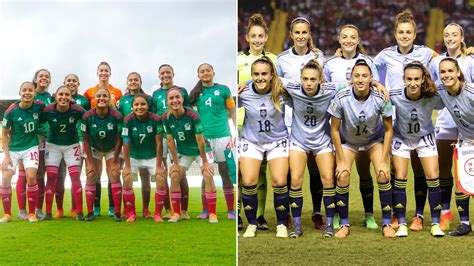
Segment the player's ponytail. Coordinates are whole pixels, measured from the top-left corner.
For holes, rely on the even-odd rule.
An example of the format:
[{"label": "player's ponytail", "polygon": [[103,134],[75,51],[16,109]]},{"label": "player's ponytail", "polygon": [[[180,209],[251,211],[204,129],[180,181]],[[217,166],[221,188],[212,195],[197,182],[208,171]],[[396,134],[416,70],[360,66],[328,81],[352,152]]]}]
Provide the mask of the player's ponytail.
[{"label": "player's ponytail", "polygon": [[395,30],[396,31],[400,23],[408,23],[412,24],[415,34],[417,30],[417,27],[414,19],[414,17],[410,9],[405,9],[405,10],[398,14],[397,15],[396,17]]},{"label": "player's ponytail", "polygon": [[417,61],[413,61],[405,66],[404,69],[404,74],[407,69],[418,69],[422,72],[423,82],[421,85],[421,94],[427,97],[433,97],[437,92],[437,88],[428,71],[421,62]]}]

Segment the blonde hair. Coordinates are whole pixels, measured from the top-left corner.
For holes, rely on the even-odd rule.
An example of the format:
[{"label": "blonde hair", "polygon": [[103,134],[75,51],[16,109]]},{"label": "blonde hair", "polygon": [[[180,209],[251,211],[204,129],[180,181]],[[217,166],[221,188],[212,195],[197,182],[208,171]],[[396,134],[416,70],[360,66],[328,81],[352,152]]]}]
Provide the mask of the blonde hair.
[{"label": "blonde hair", "polygon": [[304,23],[308,25],[309,31],[309,38],[307,43],[307,47],[314,53],[316,59],[317,58],[319,57],[319,52],[317,48],[315,47],[311,33],[311,25],[308,19],[301,17],[297,17],[291,21],[290,28],[290,32],[292,32],[293,28],[294,25],[298,23]]},{"label": "blonde hair", "polygon": [[[460,32],[462,37],[464,37],[464,31],[462,27],[462,26],[457,23],[449,23],[444,29],[444,30],[449,26],[454,26],[458,27],[458,28]],[[467,55],[466,50],[467,46],[465,42],[463,41],[461,41],[461,46],[460,48],[461,52],[461,56],[464,57]]]},{"label": "blonde hair", "polygon": [[[350,28],[356,30],[357,33],[360,40],[361,33],[360,35],[360,31],[358,27],[352,24],[347,24],[343,26],[342,26],[339,32],[339,36],[345,28]],[[360,41],[359,40],[359,44],[357,46],[356,51],[365,55],[367,55],[367,52],[363,45],[362,45]],[[341,51],[342,53],[342,48]]]},{"label": "blonde hair", "polygon": [[281,81],[276,72],[276,68],[273,63],[268,57],[264,56],[253,62],[251,68],[253,73],[253,68],[257,63],[261,63],[266,64],[270,66],[270,73],[271,73],[273,77],[270,83],[271,92],[271,96],[272,102],[277,110],[281,113],[283,113],[283,111],[281,107],[281,103],[280,98],[283,97],[284,99],[288,98],[288,93],[284,90],[283,85]]},{"label": "blonde hair", "polygon": [[111,97],[111,94],[109,90],[105,87],[100,87],[102,88],[98,88],[95,92],[94,95],[94,99],[95,99],[97,94],[98,94],[99,91],[104,90],[106,91],[109,98],[109,100],[107,104],[107,105],[109,108],[110,109],[115,107]]}]

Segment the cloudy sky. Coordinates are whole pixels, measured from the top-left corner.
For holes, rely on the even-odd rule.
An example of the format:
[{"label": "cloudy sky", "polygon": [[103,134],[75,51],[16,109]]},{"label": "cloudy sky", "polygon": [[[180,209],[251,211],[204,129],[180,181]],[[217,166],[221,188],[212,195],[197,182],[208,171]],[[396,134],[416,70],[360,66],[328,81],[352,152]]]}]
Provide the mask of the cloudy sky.
[{"label": "cloudy sky", "polygon": [[80,93],[97,83],[96,69],[100,61],[108,61],[112,68],[111,84],[125,91],[127,74],[133,71],[139,72],[143,80],[143,87],[148,93],[152,93],[152,86],[158,83],[158,66],[165,63],[172,65],[175,70],[175,83],[190,90],[197,81],[197,66],[205,61],[213,65],[216,73],[215,82],[228,85],[234,91],[236,82],[235,58],[237,30],[236,9],[236,0],[190,1],[179,0],[141,1],[11,1],[0,0],[0,31],[1,35],[0,48],[0,99],[17,97],[19,86],[23,81],[31,80],[36,70],[43,68],[50,70],[52,77],[52,83],[48,91],[53,92],[62,83],[66,74],[75,73],[80,77]]}]

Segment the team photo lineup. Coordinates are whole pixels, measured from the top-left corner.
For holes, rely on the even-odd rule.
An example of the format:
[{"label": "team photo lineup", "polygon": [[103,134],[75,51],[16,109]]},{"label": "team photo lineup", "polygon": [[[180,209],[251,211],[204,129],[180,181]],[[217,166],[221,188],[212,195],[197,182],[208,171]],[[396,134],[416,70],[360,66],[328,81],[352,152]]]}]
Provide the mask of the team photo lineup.
[{"label": "team photo lineup", "polygon": [[[428,199],[430,219],[430,234],[435,237],[468,235],[472,231],[469,219],[469,205],[470,193],[458,183],[454,183],[453,155],[457,159],[456,149],[460,147],[472,147],[474,138],[472,126],[474,122],[474,50],[465,42],[468,38],[460,21],[443,21],[441,51],[437,52],[415,40],[420,29],[412,8],[400,8],[390,19],[393,23],[393,29],[385,27],[383,34],[390,32],[394,38],[394,42],[374,52],[372,46],[356,23],[337,23],[337,46],[327,47],[328,42],[320,32],[332,31],[323,28],[308,3],[272,5],[259,5],[248,1],[239,1],[248,5],[239,10],[239,52],[237,58],[238,78],[239,82],[238,107],[239,142],[238,147],[239,181],[238,223],[239,239],[258,237],[258,232],[270,230],[280,238],[299,238],[306,234],[322,234],[323,238],[348,238],[351,232],[349,212],[349,198],[350,180],[357,177],[362,201],[364,217],[364,226],[382,233],[385,238],[407,237],[410,232],[423,231],[425,203]],[[407,213],[407,183],[410,165],[413,171],[416,213]],[[288,46],[278,55],[266,50],[266,46],[271,40],[274,51],[275,40],[282,39],[283,34],[275,24],[284,24]],[[310,199],[312,203],[311,220],[316,232],[302,227],[302,208]],[[267,189],[272,187],[276,222],[266,220]],[[382,219],[378,222],[374,214],[374,197],[378,194]],[[303,197],[303,180],[309,178],[310,197]],[[455,214],[451,207],[453,189],[459,221],[455,221]],[[334,55],[324,54],[317,44],[324,44]],[[387,39],[381,33],[372,37],[372,41]],[[461,21],[472,27],[472,22],[465,18]],[[367,54],[367,49],[376,54],[372,57]],[[374,180],[379,192],[374,194]],[[288,19],[283,23],[276,19]]]}]

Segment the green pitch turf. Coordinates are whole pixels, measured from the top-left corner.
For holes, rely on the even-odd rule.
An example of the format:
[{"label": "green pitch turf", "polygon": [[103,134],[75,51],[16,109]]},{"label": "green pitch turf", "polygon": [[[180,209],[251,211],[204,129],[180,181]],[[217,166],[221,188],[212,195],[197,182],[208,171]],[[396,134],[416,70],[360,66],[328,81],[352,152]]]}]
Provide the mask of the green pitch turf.
[{"label": "green pitch turf", "polygon": [[[408,238],[392,239],[384,239],[380,230],[369,230],[363,227],[364,214],[360,192],[357,171],[353,169],[353,175],[351,179],[349,217],[351,225],[351,235],[346,239],[322,239],[322,231],[314,229],[311,219],[312,205],[310,196],[308,175],[305,176],[304,187],[304,206],[302,220],[304,234],[302,238],[296,239],[281,239],[275,237],[276,221],[273,205],[273,194],[270,188],[268,192],[266,211],[265,215],[270,227],[270,231],[258,231],[255,239],[238,238],[238,259],[239,265],[278,264],[312,265],[329,264],[351,265],[356,264],[394,264],[401,265],[412,264],[459,265],[472,265],[474,261],[474,232],[467,236],[455,238],[453,237],[435,238],[430,235],[430,216],[428,202],[425,208],[424,230],[420,232],[409,232]],[[415,209],[412,172],[410,173],[407,188],[407,221],[410,225]],[[377,186],[374,180],[374,210],[377,223],[381,226],[381,212]],[[450,229],[454,229],[459,223],[453,195],[451,210],[456,216]],[[474,213],[473,203],[471,203],[471,214]]]},{"label": "green pitch turf", "polygon": [[[236,246],[235,221],[227,220],[226,207],[222,189],[218,189],[218,209],[219,224],[211,224],[206,220],[195,219],[201,210],[200,188],[190,188],[189,208],[192,219],[175,223],[166,222],[157,224],[151,219],[145,219],[141,217],[142,213],[141,192],[137,189],[135,190],[138,220],[134,223],[114,222],[112,217],[107,217],[107,188],[102,191],[102,215],[92,222],[76,221],[68,217],[33,224],[17,219],[17,205],[15,196],[13,196],[13,222],[5,224],[0,224],[0,265],[56,264],[60,265],[71,264],[115,264],[133,264],[137,265],[148,264],[160,265],[167,264],[205,264],[234,265],[236,261]],[[67,189],[64,200],[66,215],[69,215],[70,193]],[[154,191],[153,189],[150,209],[153,214],[154,206]]]}]

